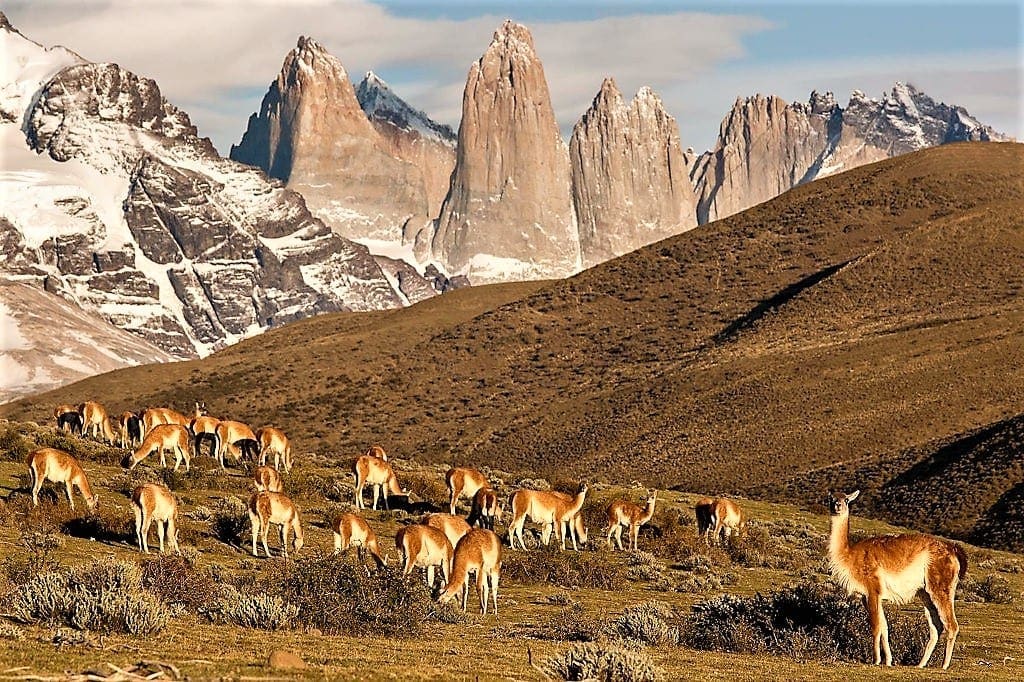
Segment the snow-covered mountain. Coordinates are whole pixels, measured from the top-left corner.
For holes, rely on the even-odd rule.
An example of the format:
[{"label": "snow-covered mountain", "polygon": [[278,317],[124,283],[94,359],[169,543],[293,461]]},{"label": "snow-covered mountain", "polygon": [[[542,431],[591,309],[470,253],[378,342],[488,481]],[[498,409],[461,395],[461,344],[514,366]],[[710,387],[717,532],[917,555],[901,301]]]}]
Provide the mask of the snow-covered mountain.
[{"label": "snow-covered mountain", "polygon": [[355,93],[360,106],[371,121],[387,121],[400,130],[414,132],[424,139],[454,147],[457,137],[451,127],[434,121],[425,113],[411,106],[393,92],[389,85],[370,70],[356,88]]},{"label": "snow-covered mountain", "polygon": [[21,35],[0,14],[0,50],[5,56],[0,68],[0,247],[4,253],[0,278],[42,288],[144,340],[168,355],[153,354],[152,360],[200,356],[276,324],[325,311],[378,309],[402,305],[408,298],[399,293],[366,248],[338,236],[307,210],[304,199],[254,168],[220,158],[207,139],[199,137],[187,114],[165,101],[156,83],[111,64],[93,64],[62,48],[46,49]]}]

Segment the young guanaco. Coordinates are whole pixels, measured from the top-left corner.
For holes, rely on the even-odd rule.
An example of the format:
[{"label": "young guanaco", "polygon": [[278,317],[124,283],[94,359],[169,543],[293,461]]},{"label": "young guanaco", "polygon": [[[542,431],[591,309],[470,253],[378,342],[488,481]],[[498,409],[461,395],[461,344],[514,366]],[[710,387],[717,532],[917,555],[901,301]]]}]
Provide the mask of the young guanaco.
[{"label": "young guanaco", "polygon": [[638,550],[638,537],[641,526],[649,522],[654,514],[657,497],[656,489],[649,496],[644,508],[625,500],[617,499],[608,506],[607,515],[609,530],[607,540],[609,548],[612,548],[612,541],[613,537],[619,550],[623,550],[621,536],[623,528],[628,529],[630,541],[630,549]]}]

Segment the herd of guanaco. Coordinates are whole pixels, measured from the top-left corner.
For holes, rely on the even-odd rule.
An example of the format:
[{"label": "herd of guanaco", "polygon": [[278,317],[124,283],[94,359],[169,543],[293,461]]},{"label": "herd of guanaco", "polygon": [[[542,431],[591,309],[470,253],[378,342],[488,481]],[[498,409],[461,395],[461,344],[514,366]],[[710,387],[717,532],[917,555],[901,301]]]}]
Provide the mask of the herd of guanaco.
[{"label": "herd of guanaco", "polygon": [[[212,419],[198,402],[191,419],[166,407],[121,415],[116,433],[104,408],[93,401],[77,406],[61,405],[53,412],[59,428],[131,447],[139,444],[123,463],[131,469],[157,449],[164,467],[166,450],[175,453],[175,471],[183,460],[187,471],[202,442],[209,441],[211,455],[224,467],[223,450],[260,460],[253,477],[254,490],[248,505],[252,534],[252,555],[258,556],[258,539],[267,557],[271,555],[267,540],[271,524],[279,526],[283,556],[288,557],[289,533],[294,534],[293,551],[298,552],[304,544],[299,508],[284,493],[281,472],[289,473],[292,467],[291,447],[285,434],[275,427],[254,431],[242,422]],[[937,644],[940,624],[947,634],[943,667],[948,669],[959,628],[954,611],[955,588],[967,571],[967,556],[960,545],[927,535],[911,534],[871,537],[852,544],[849,539],[849,505],[861,494],[857,490],[849,495],[829,493],[827,504],[832,519],[828,556],[831,573],[842,587],[865,598],[873,631],[874,663],[893,665],[882,601],[903,604],[916,597],[923,601],[930,637],[918,667],[927,666]],[[433,513],[399,530],[395,539],[405,577],[423,567],[428,586],[435,587],[435,576],[440,578],[438,598],[443,603],[460,596],[463,610],[467,609],[470,574],[475,574],[481,613],[498,612],[498,591],[504,548],[494,529],[504,511],[497,491],[482,472],[468,467],[454,467],[445,473],[449,513]],[[553,534],[565,551],[567,536],[575,550],[588,541],[582,511],[589,488],[584,482],[576,494],[520,488],[507,497],[512,519],[508,522],[508,546],[525,550],[524,525],[528,520],[541,525],[541,542],[548,544]],[[167,540],[172,551],[177,551],[176,527],[177,502],[167,487],[151,483],[138,486],[131,495],[139,551],[148,553],[149,527],[156,521],[161,553]],[[33,451],[28,457],[33,503],[37,505],[39,491],[45,480],[64,484],[70,505],[74,509],[73,488],[77,488],[91,511],[99,503],[81,466],[71,455],[51,447]],[[370,486],[374,511],[382,498],[386,510],[391,496],[409,496],[400,484],[384,449],[376,444],[352,462],[356,510],[364,510],[364,487]],[[724,498],[703,498],[694,507],[699,536],[708,544],[726,542],[733,534],[742,535],[748,522],[736,501]],[[654,489],[643,506],[618,498],[607,506],[607,547],[623,550],[622,533],[628,532],[628,549],[638,550],[640,529],[653,518],[658,498]],[[357,513],[343,513],[331,520],[336,554],[356,547],[361,561],[368,552],[379,569],[389,562],[371,525]],[[462,498],[471,501],[467,519],[455,514]],[[274,466],[267,466],[268,455],[274,454]]]}]

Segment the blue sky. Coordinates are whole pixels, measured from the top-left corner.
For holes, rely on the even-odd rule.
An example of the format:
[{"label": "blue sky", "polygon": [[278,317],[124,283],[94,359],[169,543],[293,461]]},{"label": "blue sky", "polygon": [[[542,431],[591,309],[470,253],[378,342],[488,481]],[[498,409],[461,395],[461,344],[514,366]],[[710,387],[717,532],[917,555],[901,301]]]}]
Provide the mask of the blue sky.
[{"label": "blue sky", "polygon": [[935,2],[656,3],[626,1],[541,3],[286,0],[246,3],[235,0],[211,0],[182,6],[168,2],[34,0],[14,3],[5,9],[14,26],[42,44],[63,44],[94,61],[113,61],[156,80],[170,100],[188,111],[202,134],[211,136],[223,154],[239,136],[299,34],[312,35],[343,62],[355,82],[370,68],[389,81],[398,94],[439,120],[457,127],[465,78],[470,63],[482,53],[499,21],[508,16],[530,26],[547,75],[557,116],[566,134],[588,105],[605,75],[614,76],[627,97],[645,84],[655,88],[679,123],[682,145],[703,149],[713,145],[719,123],[737,96],[776,94],[788,100],[805,99],[811,89],[832,90],[842,105],[855,87],[877,98],[897,80],[910,81],[937,99],[966,107],[977,118],[1020,139],[1021,133],[1021,4],[1015,3]]}]

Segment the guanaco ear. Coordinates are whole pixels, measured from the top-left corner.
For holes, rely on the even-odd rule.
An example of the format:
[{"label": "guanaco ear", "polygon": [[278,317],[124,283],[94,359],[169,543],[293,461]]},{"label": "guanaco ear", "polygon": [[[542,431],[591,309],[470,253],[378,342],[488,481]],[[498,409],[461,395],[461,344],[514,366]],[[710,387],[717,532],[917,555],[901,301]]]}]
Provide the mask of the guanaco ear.
[{"label": "guanaco ear", "polygon": [[847,496],[847,503],[853,502],[860,494],[860,492],[861,491],[857,490]]}]

